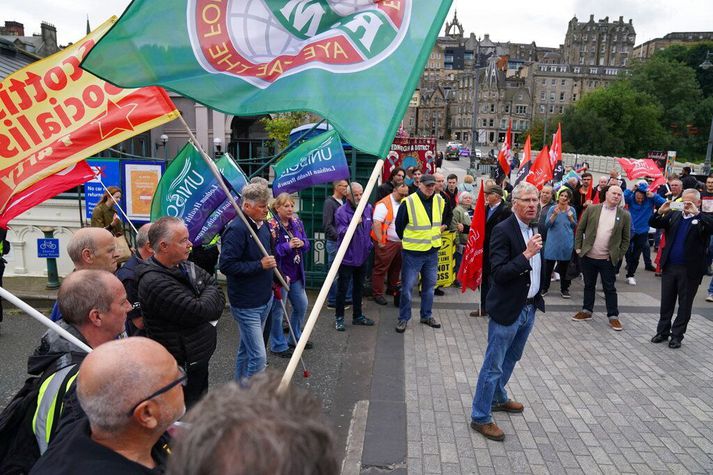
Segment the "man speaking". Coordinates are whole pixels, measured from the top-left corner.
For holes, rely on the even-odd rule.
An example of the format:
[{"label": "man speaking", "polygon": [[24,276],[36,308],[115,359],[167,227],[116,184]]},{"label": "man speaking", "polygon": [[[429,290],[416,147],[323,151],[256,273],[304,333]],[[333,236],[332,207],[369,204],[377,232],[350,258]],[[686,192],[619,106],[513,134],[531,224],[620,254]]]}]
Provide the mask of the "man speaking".
[{"label": "man speaking", "polygon": [[510,399],[505,389],[515,365],[521,358],[529,335],[534,325],[536,308],[544,312],[544,301],[540,293],[543,271],[540,251],[542,247],[542,236],[529,225],[535,222],[538,205],[538,193],[536,187],[524,181],[513,189],[513,215],[495,227],[490,241],[491,286],[486,303],[486,310],[490,317],[488,332],[488,342],[483,364],[479,374],[472,406],[471,427],[490,440],[504,441],[504,432],[492,421],[492,412],[500,411],[520,414],[524,409],[523,404]]}]

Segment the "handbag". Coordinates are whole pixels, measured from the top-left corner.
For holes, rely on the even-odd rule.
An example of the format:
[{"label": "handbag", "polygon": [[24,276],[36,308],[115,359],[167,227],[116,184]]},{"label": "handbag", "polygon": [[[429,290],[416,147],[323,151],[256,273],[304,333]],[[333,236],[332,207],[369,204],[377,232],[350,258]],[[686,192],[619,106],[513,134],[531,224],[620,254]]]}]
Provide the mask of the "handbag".
[{"label": "handbag", "polygon": [[114,237],[116,250],[115,251],[118,256],[117,263],[123,263],[129,260],[132,254],[132,253],[125,236],[124,235]]}]

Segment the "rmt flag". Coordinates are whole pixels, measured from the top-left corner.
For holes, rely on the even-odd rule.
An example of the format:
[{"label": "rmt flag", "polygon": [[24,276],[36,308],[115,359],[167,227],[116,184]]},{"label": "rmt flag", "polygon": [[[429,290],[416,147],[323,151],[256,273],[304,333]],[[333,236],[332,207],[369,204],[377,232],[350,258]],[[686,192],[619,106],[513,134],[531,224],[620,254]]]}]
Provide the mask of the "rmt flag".
[{"label": "rmt flag", "polygon": [[174,0],[135,0],[128,7],[117,24],[82,63],[82,67],[121,87],[160,85],[221,111],[236,115],[253,115],[284,111],[313,111],[327,118],[345,139],[358,149],[382,157],[386,155],[417,84],[452,0],[264,0],[260,1]]}]

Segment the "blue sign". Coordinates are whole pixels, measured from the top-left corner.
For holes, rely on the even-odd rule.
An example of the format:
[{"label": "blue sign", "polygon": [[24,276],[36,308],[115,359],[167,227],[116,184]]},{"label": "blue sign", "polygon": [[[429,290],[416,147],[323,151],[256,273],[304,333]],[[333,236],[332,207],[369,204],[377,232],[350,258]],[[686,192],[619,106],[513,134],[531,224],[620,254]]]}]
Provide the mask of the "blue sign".
[{"label": "blue sign", "polygon": [[59,239],[55,238],[37,238],[37,258],[60,258],[59,251]]},{"label": "blue sign", "polygon": [[114,186],[121,188],[120,169],[119,160],[113,159],[90,159],[86,162],[96,172],[100,172],[101,183],[98,179],[93,179],[85,183],[84,187],[85,191],[86,215],[86,219],[90,220],[95,206],[99,201],[105,192],[103,185],[107,187]]}]

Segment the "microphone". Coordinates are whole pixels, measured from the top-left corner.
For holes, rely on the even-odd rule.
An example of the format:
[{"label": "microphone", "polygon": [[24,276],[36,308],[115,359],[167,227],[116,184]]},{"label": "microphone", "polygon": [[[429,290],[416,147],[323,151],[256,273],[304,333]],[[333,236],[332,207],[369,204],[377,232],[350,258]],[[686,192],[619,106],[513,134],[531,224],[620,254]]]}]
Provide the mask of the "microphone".
[{"label": "microphone", "polygon": [[539,230],[539,226],[538,222],[532,220],[528,226],[532,230],[533,234],[533,235],[538,234]]}]

